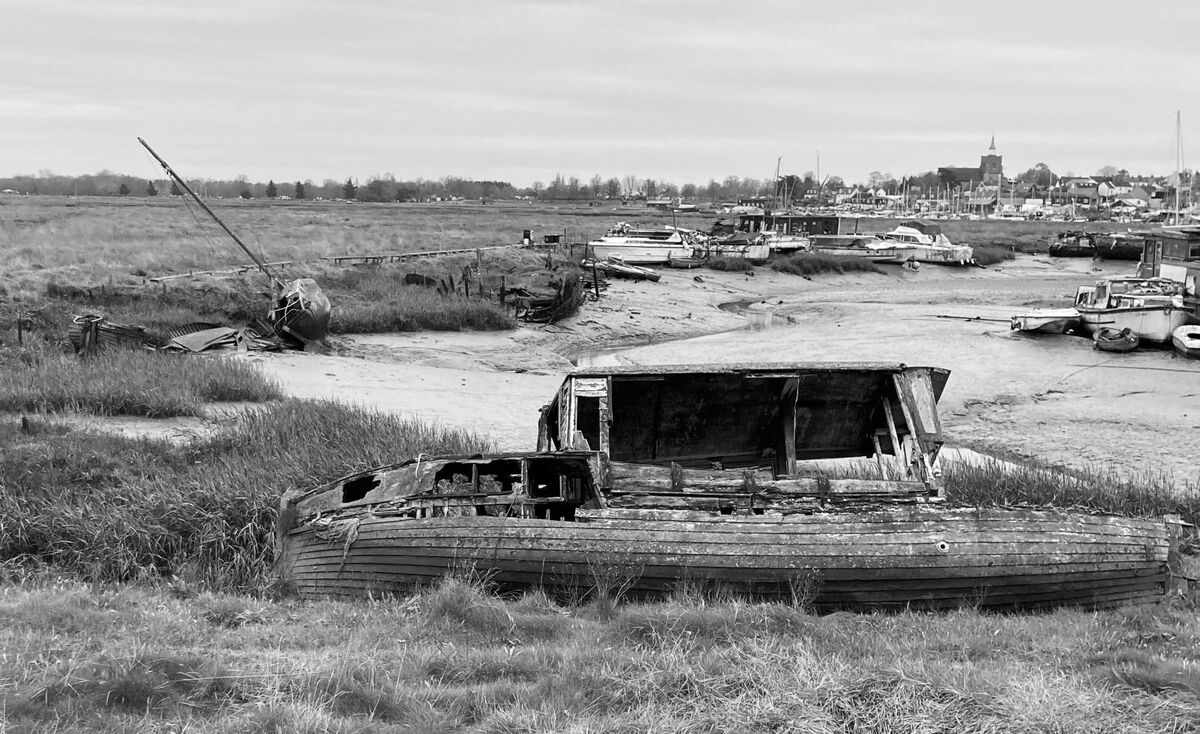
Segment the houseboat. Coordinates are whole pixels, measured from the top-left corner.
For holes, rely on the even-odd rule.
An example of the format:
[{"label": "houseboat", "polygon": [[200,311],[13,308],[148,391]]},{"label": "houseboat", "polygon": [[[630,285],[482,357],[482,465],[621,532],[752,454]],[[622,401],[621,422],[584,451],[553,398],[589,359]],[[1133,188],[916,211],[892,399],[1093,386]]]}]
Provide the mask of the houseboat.
[{"label": "houseboat", "polygon": [[[1177,581],[1179,522],[1055,510],[945,507],[936,461],[944,438],[936,407],[949,375],[945,369],[876,363],[803,363],[593,368],[570,373],[540,415],[537,451],[509,454],[412,458],[283,495],[279,512],[277,561],[280,580],[305,596],[362,597],[408,590],[459,570],[473,570],[502,589],[538,588],[599,593],[614,582],[638,598],[665,594],[683,584],[754,599],[793,601],[799,588],[819,610],[974,606],[1008,608],[1074,605],[1092,608],[1160,600]],[[820,467],[829,461],[855,458],[873,468],[848,479]]]}]

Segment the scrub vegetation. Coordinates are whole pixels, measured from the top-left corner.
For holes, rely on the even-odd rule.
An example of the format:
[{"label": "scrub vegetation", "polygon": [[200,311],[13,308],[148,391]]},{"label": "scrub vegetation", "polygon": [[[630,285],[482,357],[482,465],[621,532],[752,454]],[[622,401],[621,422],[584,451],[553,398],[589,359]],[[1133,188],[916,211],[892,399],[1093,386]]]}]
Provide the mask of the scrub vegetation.
[{"label": "scrub vegetation", "polygon": [[838,274],[858,272],[871,273],[884,273],[880,267],[866,258],[855,256],[842,256],[813,253],[795,253],[784,257],[777,258],[769,265],[775,271],[802,276],[810,276],[825,273],[834,273]]}]

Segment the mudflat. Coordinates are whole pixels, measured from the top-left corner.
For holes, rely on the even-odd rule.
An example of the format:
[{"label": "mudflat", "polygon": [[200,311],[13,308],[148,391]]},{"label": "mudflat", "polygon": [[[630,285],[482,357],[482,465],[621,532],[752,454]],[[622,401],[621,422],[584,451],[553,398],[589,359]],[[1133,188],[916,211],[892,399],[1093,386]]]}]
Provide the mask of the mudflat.
[{"label": "mudflat", "polygon": [[589,301],[575,317],[548,327],[523,326],[514,332],[418,333],[335,337],[331,355],[267,354],[251,356],[296,397],[328,397],[477,430],[492,437],[502,449],[529,449],[535,445],[538,408],[550,400],[563,375],[576,364],[650,364],[765,361],[891,361],[947,367],[953,372],[940,409],[950,444],[1010,457],[1034,458],[1070,467],[1108,467],[1127,473],[1169,474],[1180,487],[1198,479],[1192,449],[1200,424],[1200,361],[1186,359],[1168,350],[1145,350],[1118,355],[1095,351],[1089,339],[1060,335],[1032,336],[1010,331],[1008,317],[1029,308],[1071,304],[1077,286],[1127,271],[1130,265],[1023,255],[992,268],[923,267],[917,271],[888,267],[885,274],[823,275],[809,280],[760,268],[752,275],[701,270],[666,270],[660,283],[613,281],[598,301]]}]

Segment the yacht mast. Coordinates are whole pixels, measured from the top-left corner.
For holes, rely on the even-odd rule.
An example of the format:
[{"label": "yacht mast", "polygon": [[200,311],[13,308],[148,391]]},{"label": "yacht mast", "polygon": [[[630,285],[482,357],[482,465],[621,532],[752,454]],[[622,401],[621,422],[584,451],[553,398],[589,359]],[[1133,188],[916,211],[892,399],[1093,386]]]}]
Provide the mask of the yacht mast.
[{"label": "yacht mast", "polygon": [[1181,121],[1181,113],[1177,109],[1177,128],[1176,132],[1177,138],[1176,165],[1175,206],[1175,224],[1177,227],[1180,223],[1181,211],[1180,212],[1181,204],[1180,192],[1182,185],[1182,167],[1183,163]]}]

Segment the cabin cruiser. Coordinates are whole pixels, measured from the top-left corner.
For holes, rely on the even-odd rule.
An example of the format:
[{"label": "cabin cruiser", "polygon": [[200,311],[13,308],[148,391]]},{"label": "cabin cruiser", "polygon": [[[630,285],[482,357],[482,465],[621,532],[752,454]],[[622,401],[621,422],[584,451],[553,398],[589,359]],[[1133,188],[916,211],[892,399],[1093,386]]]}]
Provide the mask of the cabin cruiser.
[{"label": "cabin cruiser", "polygon": [[1165,278],[1115,277],[1098,281],[1094,286],[1082,286],[1077,290],[1075,308],[1079,313],[1082,328],[1091,335],[1103,328],[1122,330],[1127,328],[1138,334],[1143,342],[1168,343],[1174,330],[1195,320],[1193,309],[1184,303],[1184,284]]},{"label": "cabin cruiser", "polygon": [[588,246],[593,257],[598,260],[614,258],[629,264],[666,264],[671,257],[679,258],[692,257],[695,247],[693,232],[672,227],[642,228],[622,221],[612,228],[603,236],[590,242]]},{"label": "cabin cruiser", "polygon": [[899,248],[903,246],[910,254],[904,259],[919,262],[969,265],[973,260],[973,252],[969,245],[953,245],[943,233],[938,225],[918,220],[903,221],[899,226],[883,235],[883,243]]}]

